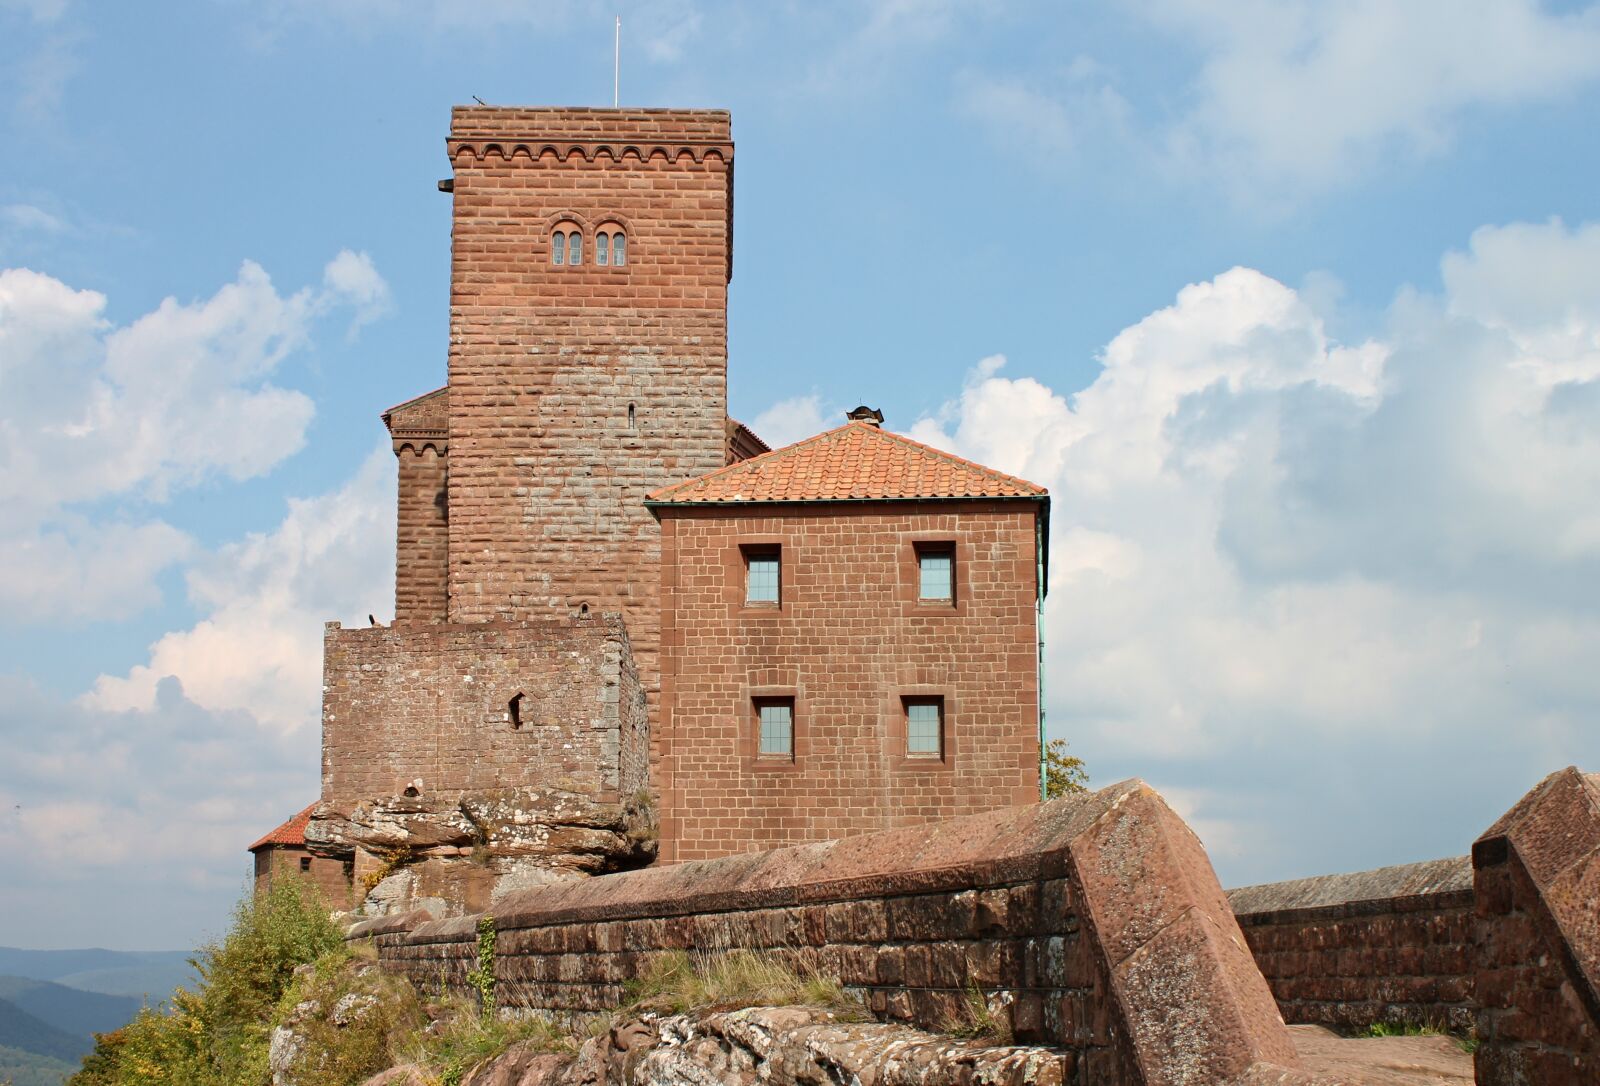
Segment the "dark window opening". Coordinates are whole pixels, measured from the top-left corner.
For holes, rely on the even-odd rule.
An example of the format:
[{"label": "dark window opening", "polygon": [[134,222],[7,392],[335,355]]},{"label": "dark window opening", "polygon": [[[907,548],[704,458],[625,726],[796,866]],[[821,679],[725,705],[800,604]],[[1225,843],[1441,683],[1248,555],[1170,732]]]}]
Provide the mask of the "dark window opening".
[{"label": "dark window opening", "polygon": [[627,420],[629,429],[636,429],[636,408],[634,403],[629,403],[627,411]]},{"label": "dark window opening", "polygon": [[310,857],[301,857],[299,861],[299,868],[302,873],[310,872],[311,868],[311,861]]},{"label": "dark window opening", "polygon": [[519,692],[511,698],[508,704],[508,717],[512,730],[520,730],[522,723],[522,708],[525,695]]}]

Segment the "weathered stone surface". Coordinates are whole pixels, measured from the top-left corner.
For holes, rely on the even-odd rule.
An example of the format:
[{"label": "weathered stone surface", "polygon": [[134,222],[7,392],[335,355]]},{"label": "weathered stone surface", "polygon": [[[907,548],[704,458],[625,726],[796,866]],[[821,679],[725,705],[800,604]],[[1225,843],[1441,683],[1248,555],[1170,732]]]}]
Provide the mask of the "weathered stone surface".
[{"label": "weathered stone surface", "polygon": [[331,624],[324,640],[324,795],[304,833],[313,852],[352,860],[354,879],[365,891],[367,876],[404,867],[405,876],[380,883],[367,911],[401,911],[426,902],[435,913],[486,908],[500,897],[502,880],[517,886],[638,866],[653,858],[658,834],[647,790],[648,726],[643,690],[619,616],[466,626],[438,624],[345,630]]},{"label": "weathered stone surface", "polygon": [[1474,843],[1477,968],[1477,1078],[1481,1086],[1575,1086],[1600,1082],[1600,779],[1569,767],[1545,779]]},{"label": "weathered stone surface", "polygon": [[589,1086],[667,1086],[671,1084],[857,1083],[878,1086],[1058,1086],[1072,1081],[1073,1057],[1053,1050],[959,1041],[897,1026],[841,1022],[823,1010],[789,1007],[637,1019],[587,1042],[576,1056],[562,1057],[515,1048],[469,1075],[462,1086]]}]

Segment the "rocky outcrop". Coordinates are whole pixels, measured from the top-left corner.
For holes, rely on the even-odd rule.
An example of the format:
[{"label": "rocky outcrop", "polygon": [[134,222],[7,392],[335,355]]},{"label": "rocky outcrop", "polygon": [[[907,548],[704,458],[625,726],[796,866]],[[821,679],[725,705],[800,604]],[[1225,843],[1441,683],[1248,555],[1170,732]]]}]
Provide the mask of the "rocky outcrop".
[{"label": "rocky outcrop", "polygon": [[[841,1021],[832,1012],[806,1007],[781,1007],[629,1019],[584,1043],[575,1056],[517,1045],[466,1075],[461,1086],[752,1086],[757,1083],[856,1084],[879,1086],[1056,1086],[1073,1080],[1072,1055],[1060,1051],[949,1039],[900,1026]],[[397,1086],[426,1080],[420,1069],[396,1068],[368,1082],[366,1086]]]},{"label": "rocky outcrop", "polygon": [[656,834],[653,808],[644,796],[625,804],[598,802],[587,795],[551,788],[493,790],[444,801],[418,792],[361,801],[342,811],[330,803],[320,804],[306,830],[307,845],[320,854],[354,859],[358,877],[377,875],[357,889],[365,894],[361,912],[378,917],[421,907],[441,916],[494,906],[505,894],[561,880],[628,869],[649,863],[655,856]]}]

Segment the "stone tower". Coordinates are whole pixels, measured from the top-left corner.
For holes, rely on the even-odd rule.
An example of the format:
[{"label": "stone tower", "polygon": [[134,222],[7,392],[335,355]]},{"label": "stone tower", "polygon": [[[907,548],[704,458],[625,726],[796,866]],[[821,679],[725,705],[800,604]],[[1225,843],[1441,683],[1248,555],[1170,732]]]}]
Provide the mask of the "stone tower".
[{"label": "stone tower", "polygon": [[470,108],[455,109],[447,148],[454,168],[449,370],[446,615],[451,622],[515,620],[604,611],[622,612],[648,691],[657,686],[659,527],[642,500],[653,489],[711,471],[727,463],[727,285],[731,271],[732,156],[729,115],[721,111]]}]

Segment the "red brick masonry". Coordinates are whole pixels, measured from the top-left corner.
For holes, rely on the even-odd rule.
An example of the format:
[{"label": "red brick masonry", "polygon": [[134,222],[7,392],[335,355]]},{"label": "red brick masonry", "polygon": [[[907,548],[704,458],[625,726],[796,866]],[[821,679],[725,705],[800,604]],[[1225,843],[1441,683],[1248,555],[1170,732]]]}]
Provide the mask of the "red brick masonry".
[{"label": "red brick masonry", "polygon": [[1472,1026],[1473,920],[1472,867],[1466,856],[1343,875],[1333,875],[1234,889],[1228,895],[1246,939],[1286,1021],[1358,1029],[1378,1022],[1465,1031]]},{"label": "red brick masonry", "polygon": [[[614,1005],[655,954],[674,949],[762,948],[833,976],[862,991],[875,1014],[935,1029],[946,1024],[974,982],[1009,1016],[1018,1040],[1051,1043],[1064,1049],[1064,1080],[1084,1084],[1307,1083],[1290,1039],[1197,839],[1150,787],[1133,780],[1086,795],[927,826],[553,885],[512,895],[497,912],[497,979],[503,1005],[589,1010]],[[425,989],[462,984],[475,952],[476,916],[433,922],[417,915],[364,922],[352,929],[351,938],[374,937],[383,963]]]},{"label": "red brick masonry", "polygon": [[1545,779],[1475,843],[1476,935],[1479,951],[1476,1069],[1479,1086],[1591,1086],[1600,1081],[1600,778],[1569,767]]}]

